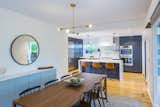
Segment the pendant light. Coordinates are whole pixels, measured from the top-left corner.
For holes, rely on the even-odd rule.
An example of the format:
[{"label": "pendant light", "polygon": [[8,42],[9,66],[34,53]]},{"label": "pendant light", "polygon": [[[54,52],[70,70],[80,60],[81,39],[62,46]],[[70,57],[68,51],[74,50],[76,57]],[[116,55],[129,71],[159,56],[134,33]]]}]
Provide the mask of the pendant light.
[{"label": "pendant light", "polygon": [[75,22],[76,22],[76,18],[75,13],[76,4],[74,3],[70,3],[70,7],[71,7],[73,11],[72,15],[73,13],[72,18],[72,26],[66,27],[60,27],[59,26],[58,31],[65,31],[65,33],[70,34],[74,34],[79,35],[79,32],[76,31],[76,29],[85,28],[91,28],[94,26],[91,24],[79,26],[77,26]]}]

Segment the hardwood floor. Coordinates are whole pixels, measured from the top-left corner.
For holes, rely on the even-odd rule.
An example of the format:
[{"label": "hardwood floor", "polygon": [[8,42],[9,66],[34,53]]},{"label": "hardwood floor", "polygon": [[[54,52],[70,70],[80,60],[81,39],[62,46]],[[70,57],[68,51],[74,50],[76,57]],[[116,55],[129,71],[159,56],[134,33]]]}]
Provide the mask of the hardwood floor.
[{"label": "hardwood floor", "polygon": [[[149,96],[148,96],[146,84],[144,78],[142,74],[136,73],[130,73],[124,72],[123,79],[122,81],[110,79],[109,78],[107,82],[108,90],[108,94],[113,95],[121,96],[125,96],[139,100],[142,102],[143,107],[152,107],[152,106]],[[74,72],[76,71],[75,69]],[[71,71],[70,73],[72,73]]]},{"label": "hardwood floor", "polygon": [[132,98],[134,98],[141,101],[143,106],[144,107],[152,107],[152,105],[148,95],[146,85],[143,77],[142,74],[134,73],[126,73],[125,71],[124,75],[124,79],[121,81],[108,79],[108,94],[122,96],[126,96]]}]

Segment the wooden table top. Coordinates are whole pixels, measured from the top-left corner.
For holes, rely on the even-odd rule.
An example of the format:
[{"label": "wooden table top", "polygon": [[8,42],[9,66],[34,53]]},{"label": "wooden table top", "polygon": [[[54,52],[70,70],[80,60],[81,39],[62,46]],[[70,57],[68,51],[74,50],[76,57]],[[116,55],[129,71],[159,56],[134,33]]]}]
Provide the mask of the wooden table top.
[{"label": "wooden table top", "polygon": [[68,84],[63,81],[57,83],[49,87],[45,88],[41,90],[25,96],[18,99],[13,102],[13,106],[18,105],[20,105],[24,107],[70,107],[79,100],[80,97],[83,93],[84,92],[91,89],[93,87],[94,83],[99,81],[104,75],[95,74],[87,73],[82,73],[77,76],[85,79],[84,80],[80,87],[72,87],[68,85]]}]

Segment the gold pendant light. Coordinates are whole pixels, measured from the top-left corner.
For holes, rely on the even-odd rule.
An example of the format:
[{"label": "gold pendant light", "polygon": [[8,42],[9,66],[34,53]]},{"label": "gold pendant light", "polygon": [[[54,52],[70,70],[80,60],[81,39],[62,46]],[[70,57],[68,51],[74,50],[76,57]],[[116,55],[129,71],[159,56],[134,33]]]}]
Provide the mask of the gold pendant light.
[{"label": "gold pendant light", "polygon": [[71,7],[73,11],[72,22],[72,26],[68,27],[62,27],[58,28],[58,31],[65,31],[65,33],[70,34],[74,34],[78,35],[80,33],[76,32],[77,27],[78,29],[83,28],[91,28],[94,26],[91,24],[79,26],[76,26],[75,22],[76,22],[75,18],[76,20],[75,16],[75,12],[76,4],[74,3],[70,3],[70,7]]}]

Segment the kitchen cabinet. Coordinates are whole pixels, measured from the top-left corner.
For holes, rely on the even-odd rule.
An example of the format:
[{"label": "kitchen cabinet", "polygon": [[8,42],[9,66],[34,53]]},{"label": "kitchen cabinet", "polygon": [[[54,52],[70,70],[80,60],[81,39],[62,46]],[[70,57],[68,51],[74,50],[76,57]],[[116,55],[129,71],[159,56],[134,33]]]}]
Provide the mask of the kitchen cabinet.
[{"label": "kitchen cabinet", "polygon": [[83,40],[74,38],[70,38],[69,36],[68,41],[68,58],[69,66],[68,64],[69,68],[69,71],[73,70],[78,69],[78,61],[83,55]]}]

